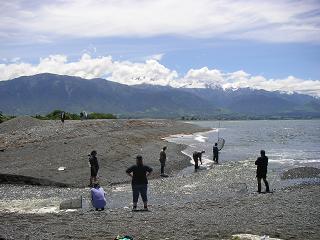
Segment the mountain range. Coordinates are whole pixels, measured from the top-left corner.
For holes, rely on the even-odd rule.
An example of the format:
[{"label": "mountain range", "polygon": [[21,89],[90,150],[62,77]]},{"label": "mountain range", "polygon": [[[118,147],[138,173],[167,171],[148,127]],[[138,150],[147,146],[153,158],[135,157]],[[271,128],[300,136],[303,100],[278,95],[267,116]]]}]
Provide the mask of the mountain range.
[{"label": "mountain range", "polygon": [[223,89],[218,87],[198,88],[175,88],[167,86],[143,85],[130,86],[101,79],[88,80],[77,77],[45,73],[31,76],[25,76],[6,81],[0,81],[0,109],[4,114],[17,115],[28,115],[45,114],[57,109],[78,113],[84,110],[88,112],[100,112],[116,114],[121,117],[129,117],[172,118],[191,117],[203,119],[218,118],[230,119],[263,118],[320,118],[320,100],[311,96],[296,93],[290,94],[245,88],[239,89]]}]

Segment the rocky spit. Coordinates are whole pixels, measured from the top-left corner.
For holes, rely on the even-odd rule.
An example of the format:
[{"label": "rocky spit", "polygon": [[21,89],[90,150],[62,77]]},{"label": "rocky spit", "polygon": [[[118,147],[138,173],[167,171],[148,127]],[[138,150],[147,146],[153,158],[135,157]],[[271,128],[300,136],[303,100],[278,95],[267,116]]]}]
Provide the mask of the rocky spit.
[{"label": "rocky spit", "polygon": [[[0,184],[0,239],[113,239],[118,235],[130,235],[137,239],[320,239],[320,199],[319,176],[317,169],[301,168],[282,173],[270,171],[268,177],[273,193],[263,194],[256,194],[255,166],[253,161],[230,162],[194,172],[188,157],[181,154],[182,146],[166,142],[162,138],[179,133],[191,133],[205,130],[186,123],[164,120],[121,120],[67,121],[63,127],[58,121],[40,121],[25,117],[27,124],[21,119],[15,119],[0,125],[1,147],[0,158],[1,174],[23,176],[14,180],[7,180],[5,184]],[[105,211],[97,212],[88,207],[82,209],[69,211],[60,211],[58,207],[61,201],[82,196],[88,202],[90,197],[87,185],[89,171],[87,161],[87,153],[96,148],[101,165],[101,183],[107,194],[108,207]],[[131,188],[124,171],[127,166],[133,163],[135,154],[142,154],[150,166],[154,167],[155,171],[149,185],[149,194],[150,212],[131,212]],[[168,178],[159,178],[158,154],[163,145],[168,145]],[[60,166],[66,167],[64,171],[57,171]],[[30,182],[30,178],[36,178],[38,182]],[[63,187],[57,187],[56,183],[67,185]],[[23,177],[29,178],[29,182],[24,182]]]}]

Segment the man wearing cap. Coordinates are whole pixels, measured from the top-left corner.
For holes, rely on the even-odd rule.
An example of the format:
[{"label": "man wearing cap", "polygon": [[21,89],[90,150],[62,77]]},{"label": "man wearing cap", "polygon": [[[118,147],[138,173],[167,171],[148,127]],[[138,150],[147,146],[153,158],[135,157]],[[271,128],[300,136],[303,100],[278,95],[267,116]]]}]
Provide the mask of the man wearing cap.
[{"label": "man wearing cap", "polygon": [[148,166],[143,164],[143,159],[141,155],[136,156],[136,165],[134,165],[130,167],[126,170],[127,175],[129,175],[132,179],[132,183],[133,203],[133,211],[137,210],[137,204],[139,196],[140,194],[144,205],[144,210],[148,211],[148,204],[147,206],[148,200],[147,195],[148,181],[147,177],[150,175],[153,170],[153,169]]}]

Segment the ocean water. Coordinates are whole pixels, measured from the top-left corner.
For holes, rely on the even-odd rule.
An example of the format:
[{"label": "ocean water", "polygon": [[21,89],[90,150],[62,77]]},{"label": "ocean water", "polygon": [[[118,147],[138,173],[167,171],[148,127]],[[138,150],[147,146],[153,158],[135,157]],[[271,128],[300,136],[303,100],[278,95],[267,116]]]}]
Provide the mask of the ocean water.
[{"label": "ocean water", "polygon": [[226,143],[219,156],[219,163],[224,164],[233,161],[238,161],[255,160],[260,154],[261,149],[265,150],[266,154],[269,158],[269,167],[274,168],[289,168],[295,166],[311,166],[320,167],[320,120],[258,120],[256,121],[251,120],[247,121],[195,121],[189,123],[212,129],[211,131],[189,135],[176,135],[166,139],[169,141],[184,144],[188,146],[184,153],[191,156],[194,151],[206,150],[203,156],[207,165],[212,164],[212,146],[217,140],[219,136],[225,139]]}]

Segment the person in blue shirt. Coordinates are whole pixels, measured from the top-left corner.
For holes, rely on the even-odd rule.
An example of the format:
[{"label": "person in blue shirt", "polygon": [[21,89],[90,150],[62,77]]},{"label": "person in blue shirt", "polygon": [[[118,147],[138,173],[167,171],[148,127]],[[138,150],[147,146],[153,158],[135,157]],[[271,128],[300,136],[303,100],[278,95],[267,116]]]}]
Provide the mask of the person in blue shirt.
[{"label": "person in blue shirt", "polygon": [[106,200],[105,193],[102,187],[100,187],[99,183],[95,182],[92,188],[91,189],[91,198],[93,207],[98,211],[100,210],[100,211],[104,210],[104,209],[106,205]]},{"label": "person in blue shirt", "polygon": [[132,179],[132,183],[133,203],[133,209],[131,210],[135,211],[137,208],[137,204],[139,196],[140,194],[144,205],[144,210],[148,211],[148,207],[147,205],[148,201],[147,194],[148,181],[147,177],[152,173],[153,169],[148,166],[143,164],[143,159],[141,155],[136,156],[136,165],[134,165],[130,167],[126,170],[127,175],[129,175]]}]

